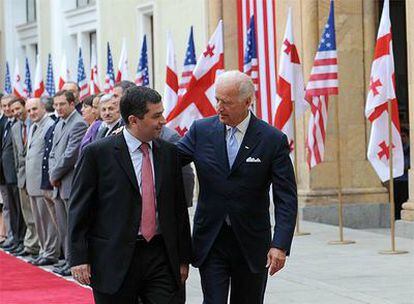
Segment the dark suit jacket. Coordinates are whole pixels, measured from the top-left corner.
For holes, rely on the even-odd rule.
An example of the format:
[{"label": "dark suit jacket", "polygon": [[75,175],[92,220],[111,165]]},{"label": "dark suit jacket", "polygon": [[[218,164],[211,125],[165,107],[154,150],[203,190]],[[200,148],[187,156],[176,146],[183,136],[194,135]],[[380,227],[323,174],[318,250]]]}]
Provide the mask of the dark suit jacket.
[{"label": "dark suit jacket", "polygon": [[[198,175],[200,188],[197,207],[194,219],[193,237],[194,265],[199,268],[207,256],[228,214],[232,228],[238,240],[252,272],[261,272],[265,269],[267,253],[270,247],[284,249],[289,253],[295,226],[297,210],[297,195],[295,178],[292,164],[289,155],[289,148],[286,136],[281,132],[258,119],[252,114],[247,130],[232,168],[229,168],[225,138],[225,127],[216,116],[195,121],[187,133],[177,145],[184,162],[194,161]],[[269,209],[269,192],[271,183],[273,187],[273,196],[276,224],[274,228],[274,235],[271,239],[271,229]]]},{"label": "dark suit jacket", "polygon": [[[16,163],[15,156],[13,148],[12,135],[12,131],[10,126],[10,128],[2,139],[2,148],[1,159],[3,172],[5,180],[5,184],[12,185],[17,185]],[[14,120],[13,125],[17,122]]]},{"label": "dark suit jacket", "polygon": [[[141,219],[141,196],[126,142],[122,133],[91,143],[86,147],[76,168],[70,200],[69,219],[69,262],[71,266],[87,263],[91,264],[92,278],[92,287],[103,293],[113,294],[120,288],[132,259]],[[183,263],[188,264],[191,258],[191,243],[189,222],[182,181],[182,176],[177,149],[174,145],[161,140],[154,140],[153,149],[154,165],[158,218],[161,232],[173,272],[177,280],[177,289],[180,283],[179,265]]]},{"label": "dark suit jacket", "polygon": [[[0,158],[1,160],[2,150],[2,145],[4,132],[7,121],[7,117],[3,114],[1,118],[0,119]],[[3,185],[5,184],[5,178],[4,176],[2,163],[0,160],[0,184]]]}]

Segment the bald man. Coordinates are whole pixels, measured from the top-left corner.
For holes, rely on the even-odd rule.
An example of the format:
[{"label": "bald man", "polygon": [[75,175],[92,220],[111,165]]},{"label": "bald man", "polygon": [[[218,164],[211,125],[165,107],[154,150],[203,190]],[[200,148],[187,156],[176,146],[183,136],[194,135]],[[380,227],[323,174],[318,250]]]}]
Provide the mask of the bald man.
[{"label": "bald man", "polygon": [[[297,211],[297,198],[295,176],[289,155],[290,151],[286,136],[281,132],[254,116],[249,109],[255,97],[254,86],[250,77],[238,71],[227,71],[217,78],[215,91],[218,115],[195,121],[190,129],[178,144],[183,164],[194,161],[199,179],[200,188],[197,209],[195,213],[193,233],[194,266],[199,268],[204,299],[203,304],[226,304],[231,285],[230,304],[262,304],[268,275],[273,275],[283,267],[291,246]],[[270,199],[268,194],[272,184],[276,223],[272,237],[269,210]]]},{"label": "bald man", "polygon": [[58,261],[59,253],[59,248],[58,233],[55,225],[53,221],[55,211],[53,202],[52,204],[44,198],[41,188],[42,170],[42,162],[44,151],[45,142],[44,138],[47,130],[54,124],[54,120],[46,114],[45,106],[39,98],[31,98],[26,103],[26,109],[32,124],[29,130],[26,157],[26,185],[33,214],[34,221],[39,240],[40,249],[38,257],[30,261],[32,264],[40,266],[51,265]]}]

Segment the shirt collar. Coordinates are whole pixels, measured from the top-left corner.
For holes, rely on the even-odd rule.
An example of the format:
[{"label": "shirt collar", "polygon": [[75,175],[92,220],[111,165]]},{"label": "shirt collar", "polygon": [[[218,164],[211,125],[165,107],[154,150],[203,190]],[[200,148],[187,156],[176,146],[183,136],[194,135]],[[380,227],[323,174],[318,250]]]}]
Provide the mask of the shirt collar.
[{"label": "shirt collar", "polygon": [[120,118],[114,122],[110,124],[109,125],[105,123],[105,126],[109,128],[108,129],[112,130],[111,129],[113,128],[120,122],[121,118]]},{"label": "shirt collar", "polygon": [[[126,127],[124,127],[122,133],[123,131],[123,135],[126,141],[127,146],[130,153],[134,152],[141,146],[142,142],[134,136],[128,131]],[[152,141],[151,141],[147,143],[152,150]]]},{"label": "shirt collar", "polygon": [[64,123],[67,123],[71,117],[76,113],[74,112],[78,112],[77,111],[75,108],[69,115],[66,119],[62,119]]},{"label": "shirt collar", "polygon": [[[236,126],[237,130],[240,132],[244,135],[246,133],[249,123],[251,116],[250,110],[249,112],[248,110],[248,114],[245,119]],[[230,131],[232,127],[227,125],[226,124],[226,129],[228,133]]]}]

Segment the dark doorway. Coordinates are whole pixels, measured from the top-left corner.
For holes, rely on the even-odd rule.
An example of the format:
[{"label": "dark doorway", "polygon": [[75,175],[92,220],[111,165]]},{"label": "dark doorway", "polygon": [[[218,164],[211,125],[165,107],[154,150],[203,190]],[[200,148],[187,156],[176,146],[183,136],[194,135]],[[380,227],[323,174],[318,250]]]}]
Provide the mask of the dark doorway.
[{"label": "dark doorway", "polygon": [[[393,47],[395,67],[396,87],[396,94],[399,105],[400,119],[401,126],[408,128],[409,124],[408,97],[408,87],[407,64],[406,18],[406,0],[390,0],[390,16],[392,28],[393,42]],[[381,16],[384,0],[379,0],[379,10],[378,23]]]},{"label": "dark doorway", "polygon": [[[409,126],[409,113],[408,90],[407,59],[407,47],[406,24],[406,0],[390,0],[390,15],[392,30],[395,72],[396,88],[396,93],[399,106],[399,113],[401,128],[401,134],[403,142],[404,156],[404,164],[405,166],[404,175],[395,179],[395,190],[394,194],[395,204],[395,218],[400,220],[401,205],[408,200],[408,169],[410,161],[409,158],[409,138],[408,134]],[[382,12],[383,0],[379,0],[379,12]],[[379,13],[378,23],[381,16]]]}]

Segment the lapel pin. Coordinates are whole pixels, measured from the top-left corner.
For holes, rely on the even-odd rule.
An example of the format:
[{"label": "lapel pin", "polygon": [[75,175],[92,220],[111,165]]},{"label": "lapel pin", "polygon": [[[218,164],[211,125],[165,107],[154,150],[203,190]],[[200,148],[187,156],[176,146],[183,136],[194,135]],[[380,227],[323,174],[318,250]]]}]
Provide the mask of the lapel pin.
[{"label": "lapel pin", "polygon": [[247,149],[249,149],[249,147],[247,146],[244,147]]}]

